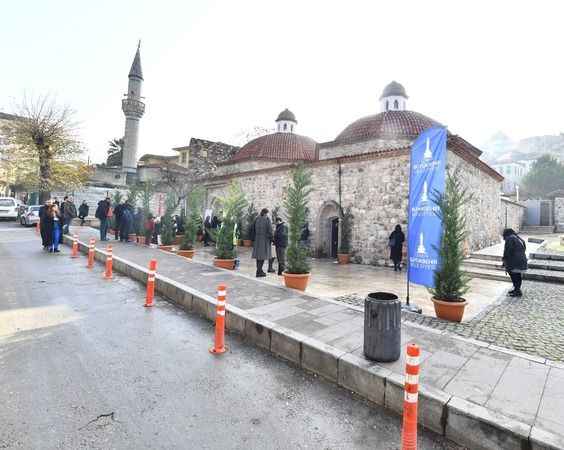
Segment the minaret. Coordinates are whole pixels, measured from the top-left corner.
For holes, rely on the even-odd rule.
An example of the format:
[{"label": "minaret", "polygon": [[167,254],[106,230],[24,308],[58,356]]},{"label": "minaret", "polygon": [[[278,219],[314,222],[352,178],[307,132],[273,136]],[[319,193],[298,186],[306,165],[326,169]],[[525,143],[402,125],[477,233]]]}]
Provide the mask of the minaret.
[{"label": "minaret", "polygon": [[130,182],[135,177],[137,165],[137,156],[138,136],[139,122],[145,111],[145,105],[142,100],[141,93],[143,78],[140,57],[140,41],[128,76],[129,80],[127,93],[122,101],[122,109],[126,118],[124,137],[124,145],[122,153],[122,170],[126,178],[126,182]]}]

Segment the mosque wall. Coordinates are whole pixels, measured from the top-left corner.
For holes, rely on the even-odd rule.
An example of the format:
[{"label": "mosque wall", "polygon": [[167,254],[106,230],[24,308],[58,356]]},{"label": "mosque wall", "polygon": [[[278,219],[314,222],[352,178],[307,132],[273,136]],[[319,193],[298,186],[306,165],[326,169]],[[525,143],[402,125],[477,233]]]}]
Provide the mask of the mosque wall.
[{"label": "mosque wall", "polygon": [[331,143],[321,144],[319,148],[319,159],[322,160],[346,156],[356,155],[374,152],[380,150],[388,150],[392,148],[400,148],[410,146],[412,141],[409,139],[371,139],[373,140],[359,142],[348,144],[333,144]]},{"label": "mosque wall", "polygon": [[[376,158],[372,156],[345,159],[341,161],[341,188],[340,197],[343,208],[350,206],[354,217],[352,238],[353,262],[366,264],[383,265],[389,262],[388,236],[397,223],[406,231],[407,226],[409,155],[405,152],[399,152],[394,155]],[[470,233],[469,248],[473,250],[499,242],[501,222],[500,182],[449,151],[448,159],[449,167],[459,167],[463,183],[475,197],[467,208],[468,225]],[[307,164],[312,174],[313,190],[308,205],[309,211],[310,247],[314,255],[326,256],[330,238],[330,220],[338,215],[339,193],[339,162],[334,159]],[[249,202],[253,202],[257,209],[281,207],[281,214],[285,216],[282,206],[286,188],[290,181],[290,168],[286,166],[246,173],[232,174],[208,183],[208,206],[217,197],[223,195],[230,180],[234,180],[240,184]]]}]

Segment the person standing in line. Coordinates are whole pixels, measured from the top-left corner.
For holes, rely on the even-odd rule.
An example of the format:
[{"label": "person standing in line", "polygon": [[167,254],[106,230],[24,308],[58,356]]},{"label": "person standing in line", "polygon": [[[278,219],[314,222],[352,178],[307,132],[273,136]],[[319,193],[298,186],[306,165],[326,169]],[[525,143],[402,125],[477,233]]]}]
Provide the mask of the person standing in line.
[{"label": "person standing in line", "polygon": [[47,240],[48,248],[50,253],[59,253],[58,246],[60,241],[62,229],[62,217],[59,209],[57,205],[52,205],[48,207],[45,213],[45,225]]},{"label": "person standing in line", "polygon": [[516,232],[510,228],[508,228],[503,231],[503,238],[505,242],[503,257],[502,259],[505,270],[509,275],[513,284],[514,288],[513,290],[508,292],[508,295],[512,297],[520,297],[523,295],[521,290],[522,282],[522,273],[528,269],[528,265],[526,253],[526,245],[524,240],[518,236]]},{"label": "person standing in line", "polygon": [[271,258],[272,225],[268,214],[269,210],[265,208],[261,210],[260,214],[256,219],[254,225],[254,240],[253,245],[252,258],[256,260],[256,277],[266,277],[266,273],[263,270],[264,261]]},{"label": "person standing in line", "polygon": [[278,216],[276,219],[276,227],[274,235],[274,244],[276,252],[276,256],[278,263],[278,275],[282,276],[285,269],[285,256],[286,250],[288,243],[288,233],[287,228],[283,221],[281,217]]},{"label": "person standing in line", "polygon": [[80,225],[83,226],[85,222],[85,219],[88,215],[89,211],[89,207],[85,199],[83,201],[80,206],[78,212],[78,217],[79,217],[81,221]]},{"label": "person standing in line", "polygon": [[145,242],[148,247],[152,242],[153,235],[155,231],[155,222],[152,214],[150,213],[149,213],[146,220],[144,224],[145,238]]},{"label": "person standing in line", "polygon": [[39,219],[39,225],[42,242],[43,251],[48,249],[50,239],[48,239],[48,234],[46,229],[47,217],[46,215],[52,203],[52,200],[47,200],[40,208],[38,213]]},{"label": "person standing in line", "polygon": [[63,220],[63,234],[69,234],[69,227],[73,219],[77,217],[76,207],[73,201],[73,196],[68,196],[63,204],[64,208],[63,207],[61,213]]},{"label": "person standing in line", "polygon": [[120,203],[116,204],[113,210],[115,240],[118,240],[120,237],[120,232],[122,215],[124,207],[124,204],[120,202]]},{"label": "person standing in line", "polygon": [[211,239],[210,236],[212,226],[211,225],[210,217],[208,215],[205,219],[204,224],[204,231],[203,229],[204,235],[203,240],[205,248],[206,247],[208,247]]},{"label": "person standing in line", "polygon": [[394,271],[401,271],[401,265],[403,248],[403,244],[405,240],[405,236],[399,224],[397,224],[394,230],[390,235],[388,245],[390,249],[390,258],[394,264]]},{"label": "person standing in line", "polygon": [[131,205],[126,201],[122,209],[120,221],[120,231],[119,229],[120,237],[120,242],[129,242],[129,233],[131,232],[133,221],[133,210]]},{"label": "person standing in line", "polygon": [[108,196],[106,199],[98,202],[98,205],[95,213],[95,217],[99,220],[100,224],[100,241],[107,241],[107,232],[109,224],[109,220],[111,219],[111,200]]}]

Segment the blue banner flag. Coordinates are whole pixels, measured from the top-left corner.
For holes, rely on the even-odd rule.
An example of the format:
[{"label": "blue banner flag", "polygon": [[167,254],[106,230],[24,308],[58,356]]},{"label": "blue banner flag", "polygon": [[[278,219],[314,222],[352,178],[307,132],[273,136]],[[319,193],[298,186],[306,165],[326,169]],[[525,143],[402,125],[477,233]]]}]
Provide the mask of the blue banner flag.
[{"label": "blue banner flag", "polygon": [[438,252],[442,230],[442,222],[436,214],[438,207],[433,200],[435,193],[444,193],[445,187],[447,130],[443,127],[434,127],[423,131],[413,144],[411,151],[410,169],[408,228],[408,275],[410,282],[434,288],[434,273],[440,263]]}]

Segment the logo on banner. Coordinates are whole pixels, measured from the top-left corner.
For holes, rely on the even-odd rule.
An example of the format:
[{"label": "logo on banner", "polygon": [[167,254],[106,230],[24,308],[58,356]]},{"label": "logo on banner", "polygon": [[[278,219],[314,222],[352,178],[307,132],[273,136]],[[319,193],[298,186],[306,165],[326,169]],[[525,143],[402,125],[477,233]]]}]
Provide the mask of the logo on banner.
[{"label": "logo on banner", "polygon": [[427,181],[424,181],[422,193],[420,199],[420,203],[427,203],[428,201],[428,186]]},{"label": "logo on banner", "polygon": [[417,248],[417,254],[422,256],[426,256],[427,254],[424,244],[424,237],[422,231],[419,236],[419,244]]},{"label": "logo on banner", "polygon": [[430,138],[427,138],[426,141],[426,148],[423,155],[424,160],[431,160],[433,156],[430,146]]}]

